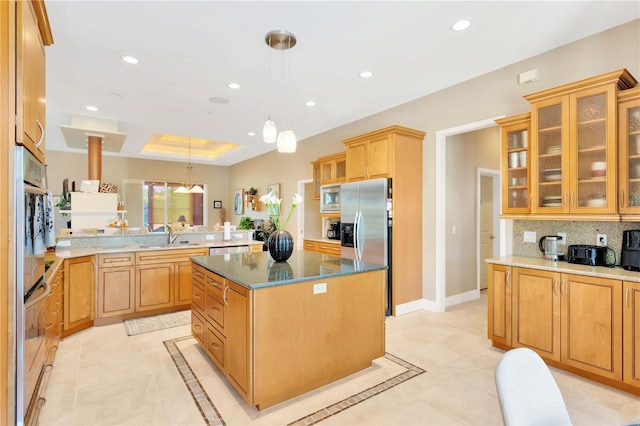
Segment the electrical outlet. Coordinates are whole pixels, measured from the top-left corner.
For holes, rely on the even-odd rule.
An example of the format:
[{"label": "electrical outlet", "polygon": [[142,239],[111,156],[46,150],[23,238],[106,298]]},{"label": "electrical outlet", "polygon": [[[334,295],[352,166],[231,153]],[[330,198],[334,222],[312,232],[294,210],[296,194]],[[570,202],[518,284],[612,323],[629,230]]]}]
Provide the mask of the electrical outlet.
[{"label": "electrical outlet", "polygon": [[563,238],[557,242],[559,243],[557,244],[566,245],[567,243],[567,234],[563,232],[558,232],[557,235],[561,237]]},{"label": "electrical outlet", "polygon": [[607,235],[605,234],[597,234],[597,238],[596,243],[598,246],[607,246]]},{"label": "electrical outlet", "polygon": [[326,293],[327,291],[327,285],[328,284],[324,283],[313,284],[313,294],[319,294]]},{"label": "electrical outlet", "polygon": [[528,242],[535,243],[536,241],[536,232],[534,231],[525,231],[524,234],[524,242]]}]

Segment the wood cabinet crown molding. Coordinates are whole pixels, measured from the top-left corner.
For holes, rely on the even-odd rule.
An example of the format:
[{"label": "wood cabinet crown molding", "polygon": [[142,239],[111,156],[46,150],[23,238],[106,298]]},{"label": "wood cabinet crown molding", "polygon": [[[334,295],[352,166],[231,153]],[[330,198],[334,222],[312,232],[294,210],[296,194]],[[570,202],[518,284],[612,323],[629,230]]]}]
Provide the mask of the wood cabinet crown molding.
[{"label": "wood cabinet crown molding", "polygon": [[49,46],[53,44],[53,38],[44,1],[45,0],[31,0],[34,9],[43,43],[45,46]]},{"label": "wood cabinet crown molding", "polygon": [[395,125],[374,131],[361,135],[343,140],[343,143],[346,145],[363,140],[383,135],[390,133],[394,133],[400,135],[411,137],[422,138],[426,135],[426,133],[418,130],[408,128],[402,126]]}]

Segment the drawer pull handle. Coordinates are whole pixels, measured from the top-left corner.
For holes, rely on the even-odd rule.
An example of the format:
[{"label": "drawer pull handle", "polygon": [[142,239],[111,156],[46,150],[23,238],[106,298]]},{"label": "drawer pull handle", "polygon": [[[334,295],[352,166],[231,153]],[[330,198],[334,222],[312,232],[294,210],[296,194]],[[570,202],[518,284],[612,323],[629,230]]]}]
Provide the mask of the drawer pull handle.
[{"label": "drawer pull handle", "polygon": [[211,348],[215,350],[218,350],[219,348],[220,347],[216,344],[214,343],[210,345]]},{"label": "drawer pull handle", "polygon": [[45,134],[44,128],[43,127],[39,120],[35,120],[37,126],[40,130],[41,135],[39,140],[37,141],[35,145],[37,149],[40,145],[41,145],[44,140]]},{"label": "drawer pull handle", "polygon": [[629,308],[629,298],[630,288],[628,287],[626,288],[625,297],[625,303],[627,308]]},{"label": "drawer pull handle", "polygon": [[202,328],[203,327],[199,324],[194,324],[193,327],[198,330]]}]

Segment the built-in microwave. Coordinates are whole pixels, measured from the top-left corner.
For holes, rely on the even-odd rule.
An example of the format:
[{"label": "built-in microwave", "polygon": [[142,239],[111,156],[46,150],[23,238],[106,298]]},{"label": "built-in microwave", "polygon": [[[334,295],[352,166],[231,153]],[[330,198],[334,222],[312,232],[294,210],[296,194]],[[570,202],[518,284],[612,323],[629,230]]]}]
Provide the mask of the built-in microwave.
[{"label": "built-in microwave", "polygon": [[340,196],[341,188],[339,184],[333,184],[329,185],[325,185],[321,186],[320,191],[320,211],[323,213],[340,212]]}]

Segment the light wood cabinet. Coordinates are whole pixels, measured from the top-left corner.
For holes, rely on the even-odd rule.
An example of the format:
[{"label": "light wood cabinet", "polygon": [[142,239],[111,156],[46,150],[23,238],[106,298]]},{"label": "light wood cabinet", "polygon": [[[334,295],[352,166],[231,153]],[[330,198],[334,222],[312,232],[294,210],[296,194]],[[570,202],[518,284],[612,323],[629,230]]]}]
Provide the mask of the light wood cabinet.
[{"label": "light wood cabinet", "polygon": [[346,156],[345,151],[326,156],[320,157],[318,160],[320,164],[320,174],[321,184],[340,183],[344,182],[346,178]]},{"label": "light wood cabinet", "polygon": [[560,274],[554,272],[520,268],[513,268],[512,310],[513,314],[512,325],[513,334],[512,347],[526,347],[535,351],[544,358],[560,361],[561,356],[560,333]]},{"label": "light wood cabinet", "polygon": [[94,256],[85,256],[83,257],[65,259],[64,264],[64,328],[63,337],[92,326],[95,314],[95,261]]},{"label": "light wood cabinet", "polygon": [[327,243],[305,239],[303,242],[303,250],[338,256],[342,255],[341,254],[341,246],[339,242],[335,243]]},{"label": "light wood cabinet", "polygon": [[175,262],[175,306],[187,306],[191,304],[192,298],[192,270],[190,261]]},{"label": "light wood cabinet", "polygon": [[640,367],[637,362],[640,349],[638,326],[638,313],[640,309],[640,283],[623,283],[618,280],[549,271],[490,264],[489,269],[488,314],[488,336],[493,346],[506,350],[517,347],[526,347],[532,349],[553,366],[635,393],[632,387],[640,388]]},{"label": "light wood cabinet", "polygon": [[627,70],[620,70],[577,82],[524,96],[531,104],[531,184],[532,196],[531,211],[535,214],[565,214],[612,215],[617,212],[617,140],[616,136],[617,92],[635,86],[636,81]]},{"label": "light wood cabinet", "polygon": [[622,281],[575,275],[568,275],[562,274],[562,305],[561,360],[563,364],[615,380],[622,380]]},{"label": "light wood cabinet", "polygon": [[140,265],[136,266],[136,285],[135,310],[139,312],[170,307],[174,305],[174,264],[154,264],[152,265]]},{"label": "light wood cabinet", "polygon": [[321,176],[321,168],[320,161],[316,160],[311,162],[312,166],[312,170],[313,186],[314,190],[313,197],[314,200],[319,200],[320,198]]},{"label": "light wood cabinet", "polygon": [[511,278],[512,268],[507,266],[490,264],[488,273],[488,337],[496,344],[500,345],[511,346],[512,338],[512,314],[511,305],[512,291]]},{"label": "light wood cabinet", "polygon": [[623,282],[624,300],[623,315],[623,382],[640,389],[640,283],[628,282]]},{"label": "light wood cabinet", "polygon": [[64,321],[63,312],[64,302],[63,298],[64,278],[64,270],[61,266],[50,281],[51,292],[47,304],[45,322],[46,365],[53,365],[54,360],[58,345],[62,335]]},{"label": "light wood cabinet", "polygon": [[16,6],[17,25],[16,62],[16,93],[17,121],[16,142],[25,146],[36,158],[45,163],[45,104],[46,100],[45,79],[45,45],[53,44],[44,2],[34,1],[17,1]]},{"label": "light wood cabinet", "polygon": [[619,179],[618,183],[619,191],[619,211],[624,215],[637,215],[635,216],[623,216],[623,220],[640,220],[640,95],[640,87],[618,93],[618,117]]},{"label": "light wood cabinet", "polygon": [[135,310],[135,253],[116,254],[98,255],[98,276],[97,317],[102,318],[133,313]]},{"label": "light wood cabinet", "polygon": [[502,119],[495,121],[501,128],[501,167],[504,177],[501,182],[502,198],[502,214],[529,214],[531,209],[530,184],[530,168],[529,141],[531,117],[530,113],[519,115]]},{"label": "light wood cabinet", "polygon": [[344,141],[346,148],[346,181],[353,181],[389,177],[393,174],[393,142],[394,135],[390,133],[385,134],[371,135],[364,138],[360,137]]},{"label": "light wood cabinet", "polygon": [[249,389],[250,363],[250,347],[251,349],[250,331],[249,290],[231,281],[227,280],[227,286],[225,290],[224,296],[227,314],[227,327],[226,336],[227,358],[226,364],[227,376],[229,380],[236,390],[247,400]]}]

